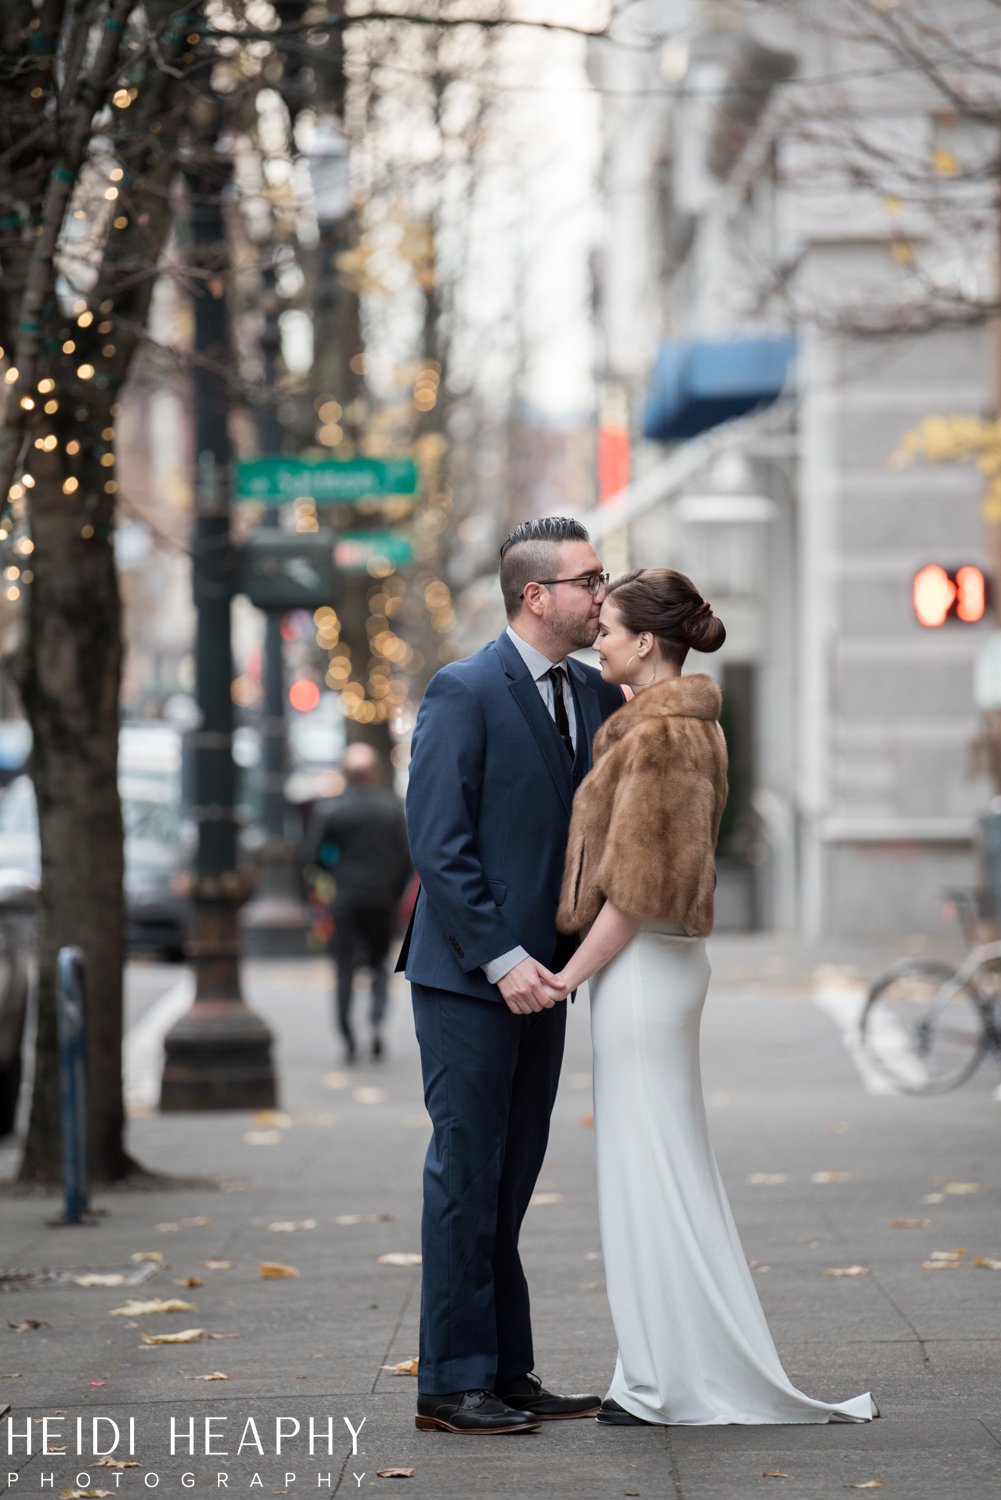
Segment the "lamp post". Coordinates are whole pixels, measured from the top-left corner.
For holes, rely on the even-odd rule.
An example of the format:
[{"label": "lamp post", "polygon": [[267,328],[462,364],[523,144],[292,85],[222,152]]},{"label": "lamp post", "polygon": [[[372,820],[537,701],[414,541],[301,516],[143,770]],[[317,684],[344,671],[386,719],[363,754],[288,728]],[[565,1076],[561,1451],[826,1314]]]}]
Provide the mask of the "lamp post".
[{"label": "lamp post", "polygon": [[238,907],[242,888],[237,862],[230,613],[234,567],[229,528],[229,468],[231,460],[225,371],[229,350],[225,278],[227,259],[222,201],[232,165],[216,148],[218,106],[204,99],[193,113],[199,137],[185,166],[190,216],[190,254],[194,287],[194,359],[192,381],[197,513],[193,573],[196,614],[196,691],[200,723],[189,735],[198,842],[193,890],[193,931],[187,948],[196,972],[195,1002],[166,1035],[160,1106],[164,1110],[267,1108],[276,1102],[270,1030],[243,1002],[240,988]]}]

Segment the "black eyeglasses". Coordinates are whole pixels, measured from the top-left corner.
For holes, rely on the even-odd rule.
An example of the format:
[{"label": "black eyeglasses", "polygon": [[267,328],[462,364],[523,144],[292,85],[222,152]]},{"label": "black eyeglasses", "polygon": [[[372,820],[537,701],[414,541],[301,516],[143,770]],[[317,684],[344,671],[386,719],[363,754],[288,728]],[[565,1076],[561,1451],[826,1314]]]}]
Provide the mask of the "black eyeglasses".
[{"label": "black eyeglasses", "polygon": [[607,572],[593,573],[569,578],[547,579],[539,579],[535,581],[546,586],[550,586],[562,583],[570,583],[579,585],[586,588],[594,598],[602,588],[607,586],[611,575]]}]

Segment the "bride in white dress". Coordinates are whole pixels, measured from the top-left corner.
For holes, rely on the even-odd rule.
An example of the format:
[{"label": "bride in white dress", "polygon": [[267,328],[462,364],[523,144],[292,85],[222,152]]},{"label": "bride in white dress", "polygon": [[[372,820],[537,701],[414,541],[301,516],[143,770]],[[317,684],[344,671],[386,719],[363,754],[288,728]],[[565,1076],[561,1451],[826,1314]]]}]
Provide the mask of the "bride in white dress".
[{"label": "bride in white dress", "polygon": [[636,697],[607,720],[595,739],[594,767],[575,798],[558,925],[566,932],[591,928],[559,979],[561,996],[590,978],[599,1213],[608,1294],[618,1346],[617,1366],[597,1420],[611,1425],[821,1423],[833,1420],[865,1421],[879,1414],[869,1393],[839,1403],[815,1400],[794,1389],[782,1368],[751,1278],[710,1143],[700,1077],[699,1027],[710,974],[704,939],[712,927],[715,845],[726,794],[726,747],[719,724],[720,691],[708,676],[680,674],[688,648],[715,651],[725,640],[724,627],[684,574],[651,568],[613,582],[602,607],[597,648],[605,681],[631,685]]}]

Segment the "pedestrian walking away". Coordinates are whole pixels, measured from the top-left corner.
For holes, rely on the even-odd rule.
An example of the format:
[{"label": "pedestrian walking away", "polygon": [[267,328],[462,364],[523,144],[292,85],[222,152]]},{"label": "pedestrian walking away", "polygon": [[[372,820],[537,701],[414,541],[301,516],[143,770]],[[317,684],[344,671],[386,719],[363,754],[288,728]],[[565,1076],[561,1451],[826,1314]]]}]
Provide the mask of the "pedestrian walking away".
[{"label": "pedestrian walking away", "polygon": [[412,871],[403,808],[394,794],[382,784],[382,769],[374,749],[363,742],[347,746],[342,765],[347,787],[339,797],[316,811],[309,840],[310,861],[329,874],[332,885],[330,909],[333,925],[329,948],[336,967],[334,1002],[336,1027],[345,1045],[345,1061],[354,1063],[359,1053],[352,1008],[358,968],[367,967],[370,973],[370,1004],[371,1056],[381,1058],[384,1050],[383,1031],[388,999],[388,964],[399,905]]},{"label": "pedestrian walking away", "polygon": [[528,1289],[517,1250],[520,1227],[542,1163],[562,1059],[566,1011],[543,987],[576,946],[576,938],[561,938],[554,926],[574,789],[590,768],[590,742],[604,719],[622,704],[622,691],[567,654],[593,644],[607,576],[583,526],[564,518],[543,518],[520,524],[501,548],[500,581],[509,623],[507,631],[472,657],[446,666],[432,678],[420,709],[413,739],[407,811],[413,857],[422,885],[400,962],[411,982],[426,1101],[434,1129],[424,1168],[423,1262],[417,1427],[467,1434],[524,1432],[544,1421],[592,1415],[600,1404],[596,1395],[562,1396],[549,1392],[535,1372]]}]

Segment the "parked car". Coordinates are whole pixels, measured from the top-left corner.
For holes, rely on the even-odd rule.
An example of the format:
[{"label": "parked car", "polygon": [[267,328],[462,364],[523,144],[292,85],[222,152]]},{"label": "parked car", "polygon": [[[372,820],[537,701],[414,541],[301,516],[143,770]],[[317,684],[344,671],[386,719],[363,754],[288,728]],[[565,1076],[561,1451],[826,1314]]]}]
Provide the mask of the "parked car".
[{"label": "parked car", "polygon": [[[130,951],[151,951],[173,960],[181,958],[190,918],[190,867],[194,835],[181,819],[176,790],[168,779],[125,776],[120,783],[124,826],[126,941]],[[0,798],[0,870],[18,870],[37,884],[40,868],[37,813],[33,785],[26,775],[15,779]]]},{"label": "parked car", "polygon": [[33,965],[37,884],[24,878],[21,872],[0,869],[0,1137],[14,1130],[22,1069],[22,1047]]}]

